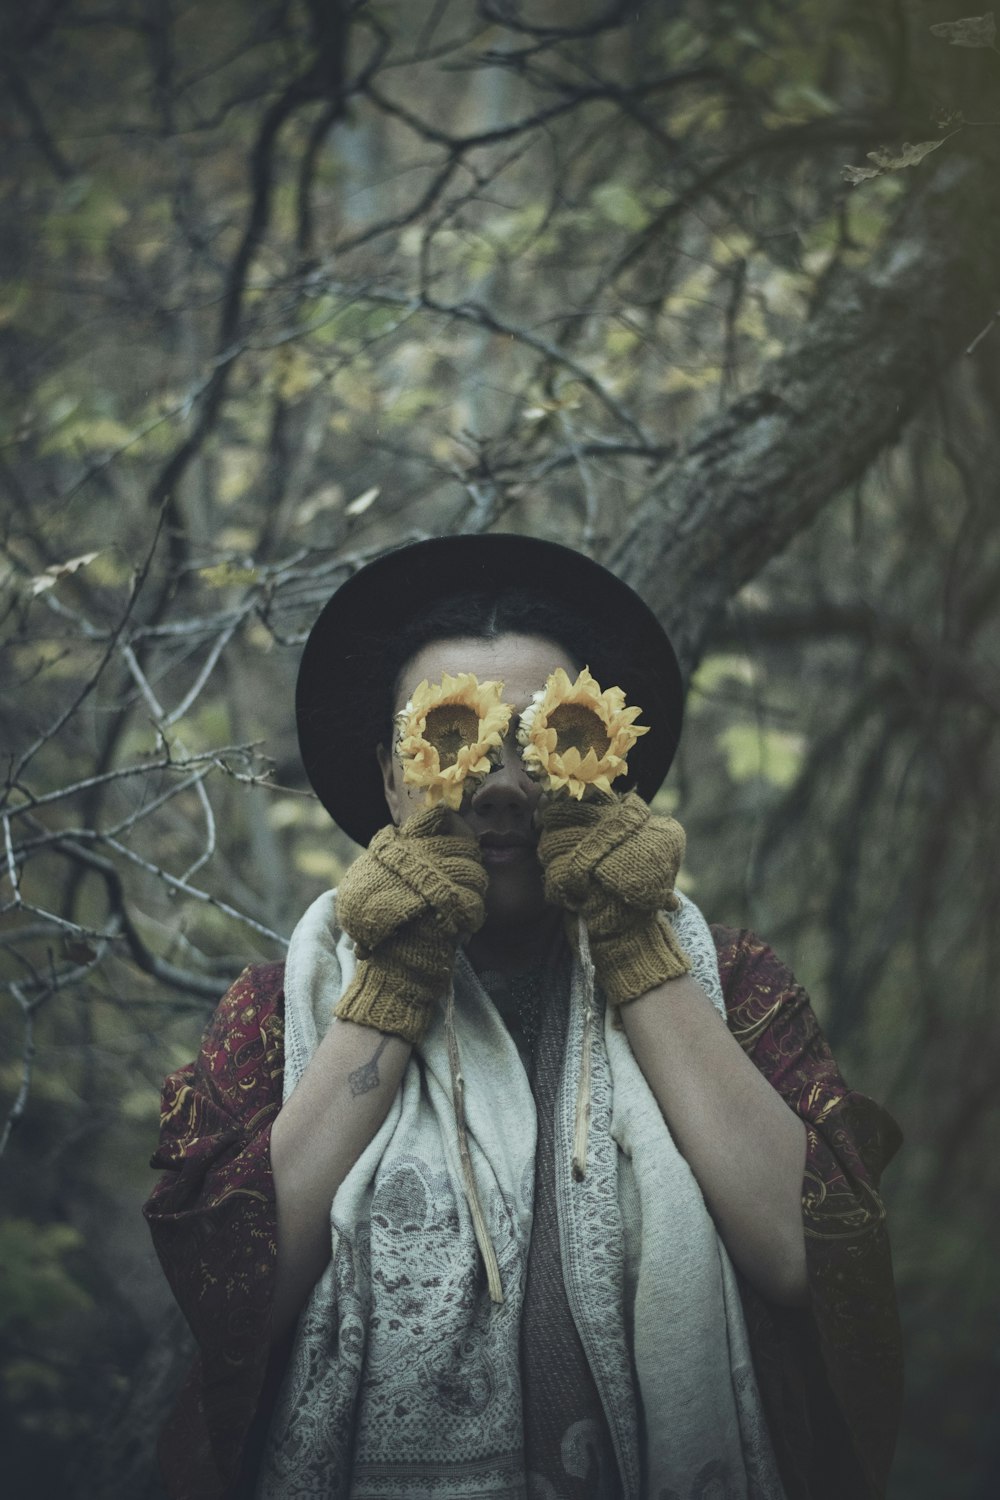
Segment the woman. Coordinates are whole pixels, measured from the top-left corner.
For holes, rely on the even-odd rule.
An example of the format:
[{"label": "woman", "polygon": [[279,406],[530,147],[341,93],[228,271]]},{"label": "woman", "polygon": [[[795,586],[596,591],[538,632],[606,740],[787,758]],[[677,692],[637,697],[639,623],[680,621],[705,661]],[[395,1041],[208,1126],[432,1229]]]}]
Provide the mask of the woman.
[{"label": "woman", "polygon": [[[286,964],[247,969],[221,1004],[196,1062],[167,1081],[158,1165],[167,1171],[146,1209],[163,1265],[198,1337],[200,1355],[160,1447],[171,1495],[663,1497],[862,1497],[883,1495],[899,1401],[898,1331],[877,1177],[900,1139],[889,1116],[843,1084],[800,987],[753,935],[708,927],[694,905],[673,891],[684,835],[647,808],[676,750],[683,698],[674,653],[653,615],[620,581],[578,553],[522,537],[441,538],[388,554],[341,586],[309,636],[298,681],[297,714],[304,767],[322,803],[367,851],[295,927]],[[582,798],[548,789],[530,755],[532,706],[546,682],[571,681],[587,666],[602,687],[620,687],[650,728],[628,753],[628,791]],[[435,807],[401,757],[397,716],[447,674],[502,684],[504,728],[493,733],[493,768]]]}]

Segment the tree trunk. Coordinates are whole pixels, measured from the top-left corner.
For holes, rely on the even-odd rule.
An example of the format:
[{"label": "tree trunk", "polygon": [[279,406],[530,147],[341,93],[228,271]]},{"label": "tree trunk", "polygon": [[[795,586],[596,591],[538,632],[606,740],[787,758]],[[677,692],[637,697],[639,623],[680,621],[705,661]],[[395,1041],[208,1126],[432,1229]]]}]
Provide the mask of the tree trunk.
[{"label": "tree trunk", "polygon": [[642,594],[670,632],[686,675],[693,669],[712,623],[729,599],[817,515],[844,486],[857,478],[917,411],[938,377],[991,319],[1000,302],[995,250],[1000,240],[1000,175],[993,141],[982,152],[946,159],[907,203],[880,253],[861,269],[834,279],[800,340],[770,364],[756,388],[696,431],[654,492],[643,501],[609,564]]},{"label": "tree trunk", "polygon": [[162,1328],[134,1370],[130,1389],[104,1424],[94,1431],[80,1452],[72,1473],[67,1476],[67,1492],[82,1500],[166,1500],[156,1455],[156,1440],[194,1355],[194,1343],[180,1309],[170,1306]]}]

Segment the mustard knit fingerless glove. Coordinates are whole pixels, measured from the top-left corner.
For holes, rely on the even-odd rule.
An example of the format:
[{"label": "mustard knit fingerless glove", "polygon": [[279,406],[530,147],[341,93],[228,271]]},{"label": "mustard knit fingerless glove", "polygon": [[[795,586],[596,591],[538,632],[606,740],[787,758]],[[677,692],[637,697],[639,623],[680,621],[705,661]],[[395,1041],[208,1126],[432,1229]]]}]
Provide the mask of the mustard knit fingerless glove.
[{"label": "mustard knit fingerless glove", "polygon": [[335,1008],[335,1016],[419,1042],[428,1028],[433,1001],[448,987],[459,936],[477,930],[485,918],[484,900],[488,878],[475,841],[471,836],[447,833],[448,809],[438,806],[417,813],[399,828],[388,826],[375,835],[366,851],[349,867],[337,891],[338,922],[354,940],[358,962],[354,976]]},{"label": "mustard knit fingerless glove", "polygon": [[664,912],[677,909],[674,881],[686,847],[683,829],[674,818],[653,816],[645,802],[634,791],[619,797],[579,801],[558,795],[546,800],[540,812],[541,835],[537,852],[545,873],[546,899],[585,918],[595,972],[610,1004],[618,1006],[643,994],[664,981],[690,971],[691,966]]}]

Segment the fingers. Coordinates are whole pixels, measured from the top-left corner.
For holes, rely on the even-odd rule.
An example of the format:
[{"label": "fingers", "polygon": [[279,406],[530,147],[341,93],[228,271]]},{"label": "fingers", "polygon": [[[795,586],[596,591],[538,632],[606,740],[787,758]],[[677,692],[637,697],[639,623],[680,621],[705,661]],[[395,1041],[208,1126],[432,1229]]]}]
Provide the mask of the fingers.
[{"label": "fingers", "polygon": [[649,912],[676,905],[672,892],[685,847],[685,834],[674,818],[653,816],[647,804],[634,792],[617,798],[578,803],[568,798],[554,798],[540,813],[541,834],[538,853],[545,871],[546,898],[572,910],[587,910],[612,893],[637,911]]},{"label": "fingers", "polygon": [[650,817],[640,829],[627,835],[601,859],[595,870],[595,878],[605,887],[616,892],[626,901],[640,909],[655,910],[665,905],[672,892],[685,849],[686,839],[680,824],[675,819]]},{"label": "fingers", "polygon": [[620,845],[627,844],[630,851],[634,850],[636,837],[649,819],[648,808],[638,797],[595,802],[577,803],[564,799],[543,814],[543,831],[539,845],[539,856],[553,890],[573,909],[578,909],[587,899],[595,879],[600,880],[602,870],[608,859]]},{"label": "fingers", "polygon": [[460,814],[442,802],[431,807],[416,807],[406,815],[399,827],[399,834],[406,838],[422,839],[439,836],[449,836],[478,848],[475,837]]},{"label": "fingers", "polygon": [[383,849],[380,854],[382,866],[397,877],[400,888],[416,895],[445,931],[454,934],[468,929],[469,921],[474,922],[485,896],[488,877],[479,857],[447,846],[454,842],[444,837],[418,845],[408,845],[402,840]]},{"label": "fingers", "polygon": [[336,896],[339,922],[362,947],[372,951],[406,926],[424,921],[449,938],[477,930],[485,918],[485,900],[488,878],[476,841],[464,827],[453,833],[452,815],[447,808],[422,809],[402,830],[389,826],[375,835],[368,848],[345,873]]}]

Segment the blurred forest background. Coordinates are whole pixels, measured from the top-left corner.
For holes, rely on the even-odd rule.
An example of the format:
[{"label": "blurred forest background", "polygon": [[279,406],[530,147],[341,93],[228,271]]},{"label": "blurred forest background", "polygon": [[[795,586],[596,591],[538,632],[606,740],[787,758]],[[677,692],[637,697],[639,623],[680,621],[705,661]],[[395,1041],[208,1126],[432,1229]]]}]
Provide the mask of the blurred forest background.
[{"label": "blurred forest background", "polygon": [[889,1105],[907,1138],[886,1180],[907,1349],[908,1395],[893,1500],[979,1500],[1000,1493],[998,1271],[1000,1151],[997,904],[1000,297],[1000,62],[993,19],[946,0],[39,0],[2,6],[0,588],[2,704],[0,1393],[6,1494],[152,1497],[151,1438],[187,1352],[140,1218],[163,1073],[190,1057],[215,1000],[248,960],[278,957],[298,915],[354,855],[309,794],[297,762],[291,702],[299,647],[321,603],[360,562],[403,540],[460,530],[524,530],[586,549],[639,586],[675,637],[691,682],[685,742],[663,796],[689,830],[685,886],[712,919],[756,927],[792,965],[811,992],[850,1083]]}]

